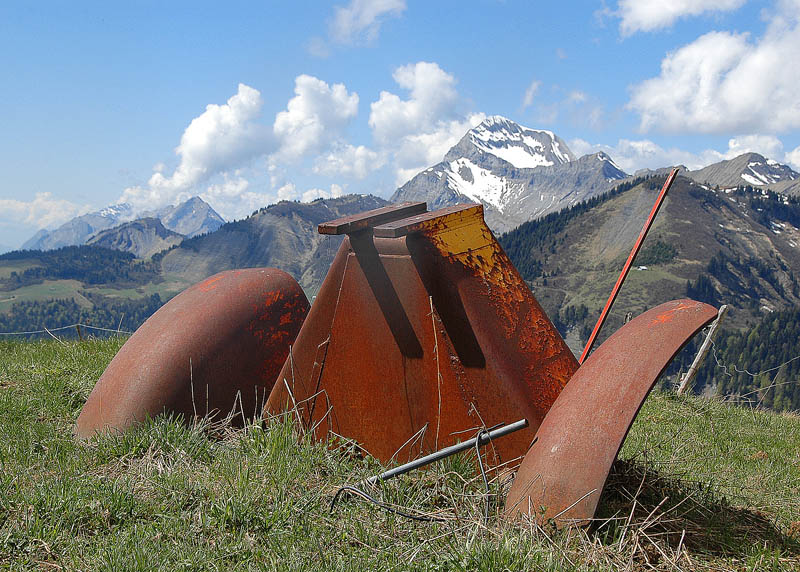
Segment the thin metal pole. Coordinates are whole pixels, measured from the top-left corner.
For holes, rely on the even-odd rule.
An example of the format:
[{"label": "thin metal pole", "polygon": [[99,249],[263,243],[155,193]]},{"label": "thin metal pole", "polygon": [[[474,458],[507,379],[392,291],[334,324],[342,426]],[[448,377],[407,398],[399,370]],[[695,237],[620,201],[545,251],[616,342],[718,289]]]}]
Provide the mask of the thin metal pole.
[{"label": "thin metal pole", "polygon": [[379,481],[387,480],[413,470],[427,465],[439,460],[476,446],[476,441],[479,441],[479,446],[483,446],[493,440],[529,426],[527,419],[522,419],[518,421],[487,432],[483,432],[477,437],[445,448],[395,468],[389,470],[379,475],[372,476],[361,483],[373,485]]},{"label": "thin metal pole", "polygon": [[635,257],[638,253],[645,238],[662,204],[667,192],[675,179],[678,172],[678,168],[674,168],[670,173],[665,182],[629,256],[595,327],[579,360],[579,364],[582,364],[592,347],[600,331],[628,273]]}]

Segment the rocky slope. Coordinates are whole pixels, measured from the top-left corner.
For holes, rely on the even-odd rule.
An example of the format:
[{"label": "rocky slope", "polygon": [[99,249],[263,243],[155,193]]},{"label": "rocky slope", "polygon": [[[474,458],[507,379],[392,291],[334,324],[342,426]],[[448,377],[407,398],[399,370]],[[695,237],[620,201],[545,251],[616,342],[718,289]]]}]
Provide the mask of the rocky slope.
[{"label": "rocky slope", "polygon": [[[662,302],[688,295],[715,304],[729,303],[728,327],[740,327],[758,322],[764,314],[800,305],[800,200],[759,190],[718,191],[679,175],[671,189],[615,305],[604,333],[611,334],[622,322],[627,311],[635,315]],[[606,300],[662,184],[663,176],[626,184],[628,188],[589,207],[556,214],[525,224],[500,238],[515,264],[534,287],[536,296],[551,316],[561,321],[562,328],[581,335],[573,350],[584,342]]]},{"label": "rocky slope", "polygon": [[141,218],[100,232],[88,240],[86,244],[133,253],[138,258],[148,258],[159,252],[179,244],[183,241],[184,236],[166,228],[158,218]]}]

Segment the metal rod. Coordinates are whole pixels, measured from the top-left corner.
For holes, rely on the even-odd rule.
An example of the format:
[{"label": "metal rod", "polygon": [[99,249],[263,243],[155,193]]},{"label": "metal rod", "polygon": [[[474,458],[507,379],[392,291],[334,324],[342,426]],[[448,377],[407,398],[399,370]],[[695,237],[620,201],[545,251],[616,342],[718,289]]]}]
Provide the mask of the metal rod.
[{"label": "metal rod", "polygon": [[395,468],[389,470],[379,475],[372,476],[361,483],[373,485],[379,481],[387,480],[397,476],[427,465],[462,451],[475,447],[477,439],[480,439],[479,446],[483,446],[493,440],[529,426],[527,419],[522,419],[518,421],[481,434],[477,437],[445,448]]},{"label": "metal rod", "polygon": [[629,256],[595,327],[579,360],[579,364],[582,364],[595,342],[598,335],[617,296],[635,258],[662,204],[667,192],[671,186],[678,172],[678,168],[673,168],[665,182]]}]

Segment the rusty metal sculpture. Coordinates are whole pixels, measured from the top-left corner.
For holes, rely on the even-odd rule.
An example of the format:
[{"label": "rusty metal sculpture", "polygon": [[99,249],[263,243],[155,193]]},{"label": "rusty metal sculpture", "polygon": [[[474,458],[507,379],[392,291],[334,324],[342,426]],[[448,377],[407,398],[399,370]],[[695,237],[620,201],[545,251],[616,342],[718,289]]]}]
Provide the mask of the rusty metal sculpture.
[{"label": "rusty metal sculpture", "polygon": [[248,269],[219,273],[186,290],[168,302],[144,323],[118,352],[92,391],[77,421],[76,434],[85,439],[102,430],[122,430],[137,421],[156,416],[165,410],[181,414],[188,419],[215,413],[224,415],[236,409],[235,420],[256,415],[286,358],[289,349],[307,313],[309,305],[305,295],[291,276],[276,269]]},{"label": "rusty metal sculpture", "polygon": [[463,205],[408,217],[404,206],[393,209],[397,220],[372,226],[373,212],[321,225],[320,232],[347,234],[267,402],[266,411],[273,414],[295,407],[304,426],[322,440],[331,432],[354,439],[369,453],[384,462],[436,450],[464,438],[468,429],[525,418],[531,426],[494,444],[495,462],[509,462],[522,456],[553,402],[577,368],[577,362],[486,225],[482,205]]},{"label": "rusty metal sculpture", "polygon": [[290,411],[307,434],[322,441],[332,434],[351,438],[380,461],[403,460],[444,448],[469,437],[468,431],[521,419],[528,425],[491,445],[490,462],[514,467],[525,457],[509,495],[505,514],[509,519],[525,513],[560,524],[590,520],[611,465],[645,397],[670,359],[700,328],[716,316],[715,308],[689,300],[670,302],[643,314],[616,332],[580,366],[485,223],[482,205],[461,205],[426,213],[426,203],[403,203],[325,223],[318,228],[322,234],[346,235],[311,309],[295,280],[273,268],[223,273],[189,289],[159,310],[124,346],[99,381],[78,420],[78,435],[87,436],[106,427],[119,428],[167,409],[189,416],[213,409],[228,410],[239,395],[244,416],[259,410],[255,387],[271,389],[264,408],[265,417]]}]

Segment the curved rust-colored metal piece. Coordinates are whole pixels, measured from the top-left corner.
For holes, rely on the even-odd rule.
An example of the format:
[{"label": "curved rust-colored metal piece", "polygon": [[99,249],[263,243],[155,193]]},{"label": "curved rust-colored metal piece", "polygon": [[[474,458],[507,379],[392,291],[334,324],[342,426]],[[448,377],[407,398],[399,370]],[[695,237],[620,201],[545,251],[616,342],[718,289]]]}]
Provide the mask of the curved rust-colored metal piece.
[{"label": "curved rust-colored metal piece", "polygon": [[665,303],[642,314],[621,328],[609,338],[586,360],[561,393],[539,428],[536,441],[526,455],[507,497],[505,512],[506,517],[513,517],[521,513],[529,514],[541,522],[553,518],[559,527],[569,523],[584,523],[593,517],[611,466],[644,400],[660,375],[679,350],[704,326],[716,317],[717,311],[712,306],[691,300],[685,299]]},{"label": "curved rust-colored metal piece", "polygon": [[466,205],[413,216],[350,233],[342,245],[267,402],[265,414],[277,414],[295,406],[304,426],[318,439],[326,439],[330,431],[355,440],[380,461],[403,460],[418,453],[430,452],[470,437],[468,430],[526,417],[531,426],[492,444],[496,462],[517,460],[525,453],[536,429],[577,366],[577,362],[482,219],[482,205]]},{"label": "curved rust-colored metal piece", "polygon": [[96,384],[77,421],[76,434],[84,439],[104,429],[122,430],[133,423],[166,411],[176,412],[187,418],[217,413],[224,415],[235,410],[237,423],[258,414],[266,394],[270,391],[308,311],[309,304],[303,291],[291,276],[277,269],[258,268],[223,272],[189,288],[172,299],[148,319],[121,348]]}]

